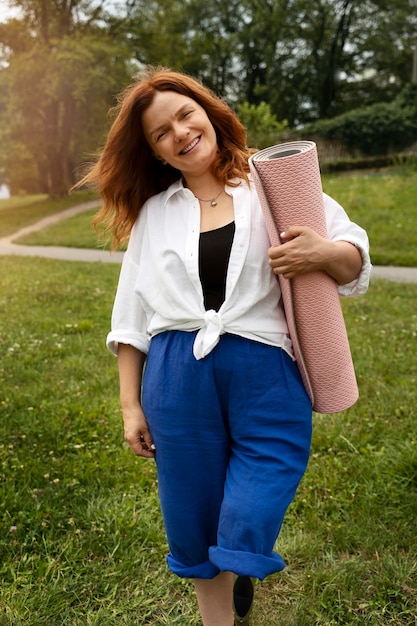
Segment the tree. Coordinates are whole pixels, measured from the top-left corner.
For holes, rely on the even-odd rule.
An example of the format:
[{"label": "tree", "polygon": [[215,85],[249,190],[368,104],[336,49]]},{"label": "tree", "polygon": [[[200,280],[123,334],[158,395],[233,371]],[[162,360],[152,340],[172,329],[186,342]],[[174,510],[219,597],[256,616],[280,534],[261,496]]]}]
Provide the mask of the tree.
[{"label": "tree", "polygon": [[252,103],[268,102],[278,119],[286,119],[293,125],[324,117],[329,117],[358,106],[365,100],[369,103],[393,99],[410,79],[411,74],[413,42],[417,31],[417,0],[364,0],[359,3],[352,0],[318,0],[313,3],[308,0],[242,0],[244,7],[244,17],[239,34],[241,46],[241,70],[245,85],[245,99]]},{"label": "tree", "polygon": [[128,78],[126,57],[97,23],[102,16],[101,5],[87,13],[87,3],[75,0],[28,0],[15,3],[25,11],[23,20],[15,20],[0,29],[0,40],[3,44],[3,67],[0,72],[1,80],[7,91],[7,104],[1,113],[3,142],[1,153],[1,164],[7,175],[12,191],[21,189],[46,192],[52,196],[64,196],[74,181],[74,170],[86,151],[92,152],[102,140],[108,107],[113,101],[113,94],[119,90],[121,80],[126,82]]},{"label": "tree", "polygon": [[187,72],[199,79],[215,91],[229,96],[231,100],[237,100],[236,95],[241,83],[240,77],[236,71],[237,47],[237,35],[240,22],[241,4],[240,0],[231,0],[226,3],[222,0],[138,0],[133,5],[129,20],[123,24],[124,37],[128,40],[134,58],[142,65],[160,65]]},{"label": "tree", "polygon": [[107,111],[114,102],[114,96],[130,79],[136,68],[148,64],[167,66],[190,73],[227,98],[232,107],[247,102],[249,107],[269,107],[268,111],[276,120],[287,120],[290,127],[299,126],[321,118],[330,118],[363,105],[392,101],[410,80],[417,25],[417,0],[259,0],[80,0],[10,0],[10,4],[20,8],[22,17],[0,26],[0,172],[10,183],[13,189],[43,190],[53,195],[64,194],[73,181],[74,170],[86,153],[94,151],[102,142],[108,124]]}]

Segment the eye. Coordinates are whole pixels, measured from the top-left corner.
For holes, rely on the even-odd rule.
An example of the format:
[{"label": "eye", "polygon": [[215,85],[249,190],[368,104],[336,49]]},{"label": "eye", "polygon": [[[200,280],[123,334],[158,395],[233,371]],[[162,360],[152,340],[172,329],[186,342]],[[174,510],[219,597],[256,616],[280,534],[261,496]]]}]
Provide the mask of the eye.
[{"label": "eye", "polygon": [[189,116],[193,111],[194,110],[186,110],[183,114],[183,118],[185,118]]},{"label": "eye", "polygon": [[164,130],[160,132],[159,132],[156,137],[156,142],[157,142],[161,139],[163,138],[166,133],[166,131]]}]

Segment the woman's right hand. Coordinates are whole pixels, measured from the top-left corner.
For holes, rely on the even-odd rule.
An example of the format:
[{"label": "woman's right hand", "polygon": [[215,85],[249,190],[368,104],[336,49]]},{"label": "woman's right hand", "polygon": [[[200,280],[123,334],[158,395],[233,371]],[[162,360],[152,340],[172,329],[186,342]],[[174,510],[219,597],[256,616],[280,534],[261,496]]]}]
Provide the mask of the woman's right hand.
[{"label": "woman's right hand", "polygon": [[135,455],[150,458],[155,458],[155,447],[153,443],[145,416],[141,406],[138,402],[135,406],[127,408],[123,407],[124,438]]},{"label": "woman's right hand", "polygon": [[150,458],[155,457],[155,448],[149,431],[148,424],[140,403],[142,374],[146,357],[145,355],[129,344],[119,344],[118,349],[118,361],[120,385],[120,398],[122,409],[124,425],[124,438],[135,455]]}]

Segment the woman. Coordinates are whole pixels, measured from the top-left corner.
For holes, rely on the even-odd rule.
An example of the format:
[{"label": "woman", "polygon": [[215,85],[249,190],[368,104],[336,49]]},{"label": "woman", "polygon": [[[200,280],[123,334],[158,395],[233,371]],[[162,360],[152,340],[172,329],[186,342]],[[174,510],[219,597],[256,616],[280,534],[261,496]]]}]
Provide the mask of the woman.
[{"label": "woman", "polygon": [[118,357],[125,439],[136,455],[156,460],[162,511],[170,550],[166,562],[178,576],[193,578],[204,626],[249,625],[254,581],[284,568],[283,558],[272,551],[287,508],[293,498],[308,461],[311,437],[312,408],[294,362],[276,274],[289,278],[311,271],[324,270],[336,281],[343,296],[366,292],[370,269],[366,232],[350,221],[342,207],[325,195],[325,207],[330,239],[326,241],[310,229],[296,225],[286,231],[284,244],[270,249],[260,203],[250,179],[245,129],[227,104],[191,77],[165,69],[149,69],[121,95],[116,117],[99,160],[82,182],[94,182],[103,197],[103,206],[96,220],[106,222],[115,246],[129,238],[117,290],[107,345]]}]

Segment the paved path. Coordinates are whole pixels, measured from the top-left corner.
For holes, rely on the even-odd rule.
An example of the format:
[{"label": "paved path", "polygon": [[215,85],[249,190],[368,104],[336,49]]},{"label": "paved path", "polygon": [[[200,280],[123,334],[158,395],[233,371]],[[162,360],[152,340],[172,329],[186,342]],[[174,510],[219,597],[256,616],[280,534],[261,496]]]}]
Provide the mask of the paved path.
[{"label": "paved path", "polygon": [[111,253],[105,250],[48,246],[32,246],[13,243],[14,241],[27,234],[39,231],[47,227],[86,211],[97,207],[97,201],[91,201],[67,209],[46,217],[31,225],[25,227],[7,237],[0,238],[0,255],[7,255],[31,256],[67,260],[122,263],[123,253],[119,252]]},{"label": "paved path", "polygon": [[374,266],[372,270],[371,278],[374,279],[380,278],[397,282],[410,283],[417,283],[417,267],[407,267],[385,266]]},{"label": "paved path", "polygon": [[[51,225],[97,206],[97,201],[91,201],[70,208],[42,219],[35,223],[20,230],[5,238],[0,238],[0,255],[9,255],[32,256],[74,261],[117,263],[121,263],[123,256],[122,252],[111,253],[105,250],[44,246],[36,246],[20,245],[13,242],[23,235],[41,230]],[[417,267],[375,266],[372,271],[372,279],[385,279],[398,282],[411,283],[417,283]]]}]

